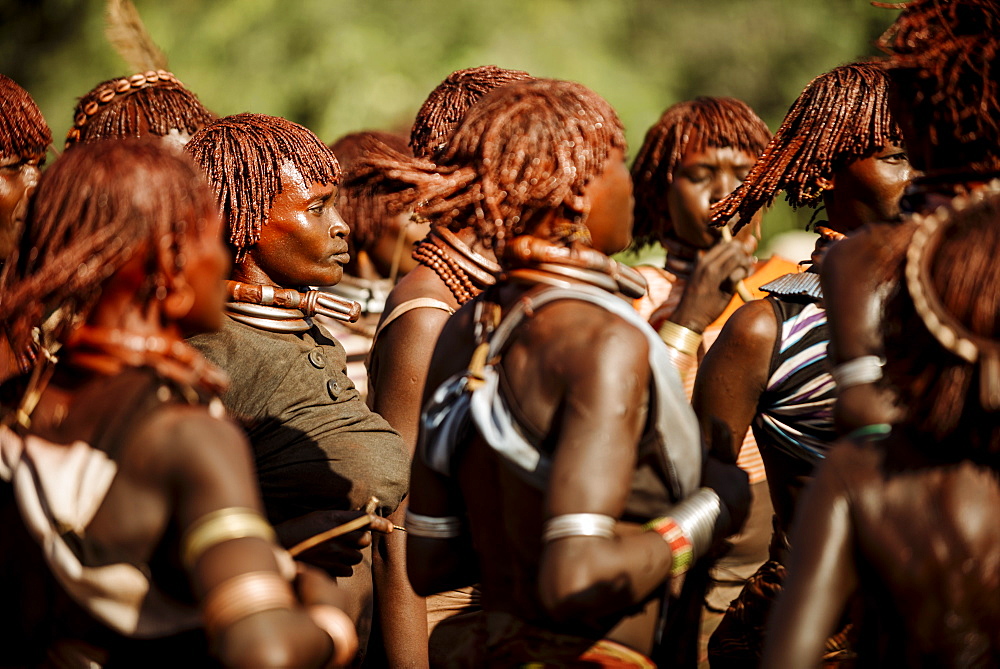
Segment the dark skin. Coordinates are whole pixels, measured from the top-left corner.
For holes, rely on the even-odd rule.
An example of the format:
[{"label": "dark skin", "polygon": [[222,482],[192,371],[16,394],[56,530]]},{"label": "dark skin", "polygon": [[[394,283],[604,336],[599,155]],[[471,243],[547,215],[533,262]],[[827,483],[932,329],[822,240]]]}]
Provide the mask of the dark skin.
[{"label": "dark skin", "polygon": [[[705,356],[699,368],[692,402],[704,431],[709,428],[713,417],[724,422],[733,436],[732,451],[738,455],[743,439],[757,411],[758,403],[767,386],[771,357],[779,334],[777,317],[770,303],[764,299],[745,304],[727,321],[718,339]],[[894,211],[898,214],[899,200],[911,177],[911,169],[900,146],[890,145],[865,158],[855,161],[838,171],[828,183],[829,189],[824,192],[824,201],[830,229],[847,234]],[[762,448],[772,502],[781,528],[789,529],[798,496],[809,479],[812,467],[771,449]],[[837,250],[844,240],[831,247]]]},{"label": "dark skin", "polygon": [[[380,332],[371,353],[368,403],[371,409],[381,415],[401,435],[412,456],[416,448],[422,394],[435,343],[450,315],[441,309],[419,308],[408,311]],[[396,605],[383,608],[380,613],[383,629],[405,626],[411,630],[403,641],[386,645],[387,657],[394,667],[419,667],[428,665],[427,646],[426,607],[404,573],[395,572],[389,586],[399,599]],[[460,306],[450,290],[432,269],[421,264],[416,265],[397,283],[388,298],[382,315],[387,315],[398,305],[411,299],[426,297],[438,299],[457,311]],[[457,232],[458,238],[484,257],[494,259],[493,253],[476,240],[470,229]],[[390,519],[398,525],[403,525],[408,499],[404,499]],[[386,537],[386,543],[393,542],[393,550],[405,550],[405,536]],[[423,621],[422,633],[418,622]]]},{"label": "dark skin", "polygon": [[[620,517],[626,504],[639,441],[645,426],[649,384],[648,347],[644,336],[629,324],[599,308],[583,303],[556,302],[539,310],[518,328],[500,364],[524,419],[555,447],[549,488],[542,493],[520,481],[478,437],[469,444],[459,472],[457,487],[414,460],[411,510],[430,516],[449,516],[466,509],[471,533],[449,540],[408,537],[409,577],[421,595],[481,582],[484,609],[511,613],[525,620],[540,621],[596,639],[609,635],[648,653],[655,615],[643,616],[640,610],[669,575],[672,554],[658,534],[639,532],[636,526],[618,522],[615,538],[574,537],[539,545],[544,520],[561,514],[587,512]],[[595,205],[588,222],[595,249],[612,253],[627,244],[630,206],[620,207],[613,203],[630,203],[631,188],[621,153],[611,157],[603,174],[587,187]],[[428,373],[427,390],[465,367],[474,347],[471,309],[463,309],[444,327]],[[503,312],[525,293],[526,287],[510,283],[498,291]],[[542,238],[559,221],[551,213],[533,229]],[[476,518],[504,518],[505,532],[496,532],[491,522],[476,522]]]},{"label": "dark skin", "polygon": [[[308,183],[290,162],[282,166],[282,189],[275,197],[259,239],[248,251],[242,262],[234,267],[232,274],[234,280],[284,287],[297,287],[337,284],[343,276],[343,266],[348,262],[347,241],[348,227],[334,207],[337,190],[333,184]],[[341,584],[349,598],[348,613],[357,621],[369,607],[372,596],[372,579],[364,568],[362,550],[373,544],[371,530],[381,533],[392,533],[392,520],[372,516],[370,530],[354,532],[327,542],[302,554],[302,559],[339,577],[346,577]],[[290,547],[307,538],[356,518],[365,512],[357,510],[321,510],[281,523],[275,528],[282,546]],[[395,564],[389,569],[405,575],[404,553],[401,547],[396,553],[388,553]]]},{"label": "dark skin", "polygon": [[709,147],[703,152],[686,152],[677,168],[665,196],[665,207],[671,226],[669,234],[696,250],[696,268],[670,321],[701,334],[723,311],[732,299],[736,281],[745,278],[751,271],[750,253],[757,244],[752,235],[755,224],[748,225],[733,242],[724,242],[718,228],[709,226],[712,206],[738,187],[755,162],[755,156],[730,148]]},{"label": "dark skin", "polygon": [[[83,539],[88,550],[114,560],[146,565],[162,549],[175,554],[179,547],[161,544],[169,523],[184,529],[209,512],[230,507],[262,508],[245,437],[233,423],[210,417],[205,407],[173,405],[156,411],[127,437],[119,457],[117,474]],[[135,335],[156,336],[179,342],[186,336],[220,324],[223,294],[218,287],[229,265],[228,255],[220,240],[220,222],[216,216],[201,233],[200,246],[191,254],[182,273],[168,273],[166,299],[141,304],[135,296],[145,277],[147,250],[140,250],[127,265],[106,282],[99,301],[88,317],[85,327],[116,328]],[[257,613],[232,624],[210,639],[214,653],[225,666],[324,666],[334,651],[329,635],[319,629],[302,609],[278,610]],[[125,365],[112,356],[90,356],[86,367],[58,372],[42,394],[32,417],[32,431],[54,443],[72,443],[76,440],[91,441],[103,427],[103,416],[119,399],[96,394],[104,378],[122,371]],[[252,571],[278,572],[272,547],[261,539],[247,537],[211,546],[186,576],[198,600],[230,577]],[[330,580],[315,573],[298,585],[301,602],[338,605],[340,597]],[[71,345],[61,355],[71,367],[77,358]],[[158,575],[168,583],[178,575]]]},{"label": "dark skin", "polygon": [[[846,603],[855,591],[861,592],[876,621],[882,625],[882,641],[887,643],[884,660],[908,666],[987,666],[995,661],[999,646],[1000,606],[996,597],[997,579],[995,564],[1000,557],[1000,522],[994,510],[1000,502],[1000,485],[995,470],[966,461],[953,464],[931,463],[915,452],[910,441],[895,432],[886,442],[877,446],[843,442],[832,451],[805,497],[792,535],[795,546],[785,589],[772,614],[763,667],[817,667],[827,636],[834,631]],[[936,443],[941,452],[960,452],[965,444]]]},{"label": "dark skin", "polygon": [[28,155],[10,155],[0,156],[0,266],[11,254],[16,246],[22,224],[17,220],[22,213],[28,197],[35,187],[45,158],[45,153]]}]

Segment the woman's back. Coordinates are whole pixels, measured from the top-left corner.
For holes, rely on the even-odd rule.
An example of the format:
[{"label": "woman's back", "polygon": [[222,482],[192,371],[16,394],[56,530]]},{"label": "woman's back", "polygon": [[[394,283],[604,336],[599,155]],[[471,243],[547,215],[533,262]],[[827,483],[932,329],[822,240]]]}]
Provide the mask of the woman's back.
[{"label": "woman's back", "polygon": [[[885,659],[906,657],[912,666],[970,666],[993,665],[1000,659],[1000,602],[995,595],[1000,587],[1000,518],[995,511],[1000,505],[1000,479],[995,469],[966,460],[948,464],[914,463],[894,437],[881,446],[843,444],[829,462],[846,487],[854,521],[858,551],[865,557],[859,572],[859,590],[865,598],[867,612],[877,617],[877,627],[888,633],[891,641],[877,652]],[[906,456],[911,462],[900,462]]]}]

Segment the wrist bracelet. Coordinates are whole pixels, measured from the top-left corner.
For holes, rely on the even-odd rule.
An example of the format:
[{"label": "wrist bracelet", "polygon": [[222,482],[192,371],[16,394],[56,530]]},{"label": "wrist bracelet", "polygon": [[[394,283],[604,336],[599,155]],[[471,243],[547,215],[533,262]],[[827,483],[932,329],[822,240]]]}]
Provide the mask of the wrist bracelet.
[{"label": "wrist bracelet", "polygon": [[610,539],[614,537],[614,528],[617,522],[615,518],[603,514],[582,513],[566,514],[554,517],[544,523],[541,542],[545,543],[572,536],[595,536]]},{"label": "wrist bracelet", "polygon": [[694,553],[692,544],[690,540],[673,518],[667,516],[652,521],[644,526],[645,529],[657,532],[670,547],[672,554],[672,562],[670,572],[672,578],[678,577],[686,572],[694,562]]},{"label": "wrist bracelet", "polygon": [[[671,511],[671,515],[665,518],[676,524],[691,546],[692,558],[697,559],[706,553],[712,543],[715,522],[721,511],[721,500],[715,491],[707,487],[703,487],[675,506]],[[665,519],[658,519],[643,526],[649,529],[656,529]],[[664,534],[664,539],[670,541]]]},{"label": "wrist bracelet", "polygon": [[702,340],[702,335],[668,320],[663,323],[658,332],[661,338],[666,345],[686,355],[692,356],[696,356],[699,347]]},{"label": "wrist bracelet", "polygon": [[875,382],[882,378],[882,369],[885,363],[885,359],[874,355],[866,355],[845,362],[832,369],[830,373],[839,389],[849,388],[853,386]]},{"label": "wrist bracelet", "polygon": [[354,624],[348,615],[339,608],[329,605],[310,605],[306,607],[308,614],[315,624],[329,636],[333,642],[334,652],[327,666],[331,668],[345,666],[353,659],[358,649],[358,639]]}]

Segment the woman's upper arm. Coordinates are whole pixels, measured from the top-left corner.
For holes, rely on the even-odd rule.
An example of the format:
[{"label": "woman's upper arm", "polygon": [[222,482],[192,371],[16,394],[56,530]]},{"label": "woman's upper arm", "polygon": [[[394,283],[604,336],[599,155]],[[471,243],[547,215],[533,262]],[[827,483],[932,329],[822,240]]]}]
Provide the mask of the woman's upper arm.
[{"label": "woman's upper arm", "polygon": [[711,420],[713,416],[724,422],[731,432],[734,454],[738,452],[748,428],[756,412],[759,399],[766,388],[772,355],[778,335],[777,319],[771,303],[765,299],[747,303],[734,313],[726,323],[719,337],[706,354],[699,367],[692,399],[692,403],[704,434],[711,434]]},{"label": "woman's upper arm", "polygon": [[370,380],[369,403],[372,410],[381,415],[403,438],[412,455],[416,445],[423,392],[425,383],[437,340],[450,315],[443,310],[430,308],[418,308],[401,315],[379,334],[373,354],[378,356],[376,376]]},{"label": "woman's upper arm", "polygon": [[618,517],[624,508],[637,455],[637,446],[646,420],[650,375],[648,360],[648,343],[640,331],[615,318],[592,330],[578,329],[560,338],[559,346],[549,347],[549,355],[562,357],[565,389],[548,492],[546,515],[550,517],[568,513],[601,513]]},{"label": "woman's upper arm", "polygon": [[791,537],[791,559],[788,565],[788,578],[770,619],[763,666],[770,667],[818,667],[826,639],[833,633],[849,599],[857,585],[854,532],[849,488],[839,473],[838,452],[832,451],[830,455],[833,461],[823,463],[799,504]]}]

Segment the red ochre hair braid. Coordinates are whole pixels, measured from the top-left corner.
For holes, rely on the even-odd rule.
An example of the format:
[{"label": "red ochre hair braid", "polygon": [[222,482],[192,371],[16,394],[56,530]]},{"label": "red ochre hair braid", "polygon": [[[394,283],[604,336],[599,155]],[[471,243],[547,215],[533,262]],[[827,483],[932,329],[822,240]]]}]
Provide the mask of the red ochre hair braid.
[{"label": "red ochre hair braid", "polygon": [[392,209],[392,196],[374,188],[367,183],[352,179],[355,164],[360,160],[367,150],[379,143],[407,156],[411,155],[405,136],[379,131],[364,131],[346,135],[330,145],[343,170],[344,175],[336,203],[336,208],[350,228],[350,240],[355,251],[365,251],[373,247],[391,225],[392,219],[397,213]]},{"label": "red ochre hair braid", "polygon": [[0,74],[0,157],[15,156],[25,157],[45,154],[52,141],[51,132],[34,100],[23,88],[7,76]]},{"label": "red ochre hair braid", "polygon": [[307,128],[280,117],[244,113],[220,119],[199,130],[185,147],[185,151],[201,166],[217,196],[219,206],[226,221],[229,245],[234,249],[236,263],[241,261],[249,247],[257,242],[275,197],[281,191],[282,165],[290,162],[301,174],[307,183],[339,184],[341,176],[340,167],[331,149]]},{"label": "red ochre hair braid", "polygon": [[195,94],[191,92],[170,72],[157,70],[109,80],[99,84],[80,99],[74,111],[74,125],[68,132],[65,144],[66,149],[78,143],[140,136],[145,133],[161,137],[169,134],[171,130],[182,130],[192,134],[216,118],[200,102]]},{"label": "red ochre hair braid", "polygon": [[783,191],[792,207],[815,207],[821,202],[823,182],[844,166],[878,151],[890,143],[902,143],[901,131],[890,115],[887,99],[888,79],[883,65],[872,62],[859,62],[838,67],[813,79],[793,103],[776,133],[739,188],[718,204],[712,218],[713,224],[721,224],[738,215],[734,233],[747,223],[760,208],[770,206],[779,192]]},{"label": "red ochre hair braid", "polygon": [[633,236],[636,247],[659,242],[662,235],[672,228],[666,203],[665,195],[685,154],[702,152],[709,148],[732,148],[756,157],[761,153],[771,137],[769,129],[747,104],[737,99],[725,97],[700,97],[693,100],[678,103],[668,108],[657,122],[648,131],[631,169],[635,196]]},{"label": "red ochre hair braid", "polygon": [[165,285],[165,272],[182,268],[185,255],[208,217],[218,215],[213,198],[196,166],[186,156],[146,138],[94,143],[66,152],[40,177],[36,193],[29,206],[22,241],[0,276],[0,321],[6,329],[23,371],[29,364],[33,329],[58,308],[62,314],[52,336],[58,340],[70,324],[83,320],[99,298],[102,284],[139,252],[147,254],[147,277],[138,300],[154,300],[158,288]]},{"label": "red ochre hair braid", "polygon": [[469,108],[486,94],[495,88],[534,78],[526,72],[501,68],[494,65],[487,65],[455,71],[433,90],[419,110],[412,128],[409,143],[414,155],[421,158],[430,158],[443,146],[464,117]]},{"label": "red ochre hair braid", "polygon": [[370,170],[383,173],[381,187],[396,194],[397,210],[410,206],[433,223],[455,230],[471,227],[485,246],[500,250],[505,239],[531,232],[540,212],[556,209],[571,223],[556,242],[566,244],[589,237],[584,222],[590,206],[582,193],[588,182],[602,173],[612,149],[626,150],[624,132],[616,113],[604,99],[578,83],[540,79],[512,84],[492,91],[473,107],[433,163],[419,158],[407,159],[392,151],[370,152],[366,161]]},{"label": "red ochre hair braid", "polygon": [[934,154],[934,168],[975,171],[1000,171],[1000,89],[997,84],[1000,73],[1000,4],[994,0],[916,0],[905,5],[897,20],[879,39],[879,46],[888,53],[889,74],[895,85],[897,96],[909,105],[914,126],[927,133],[932,145],[938,147]]}]

